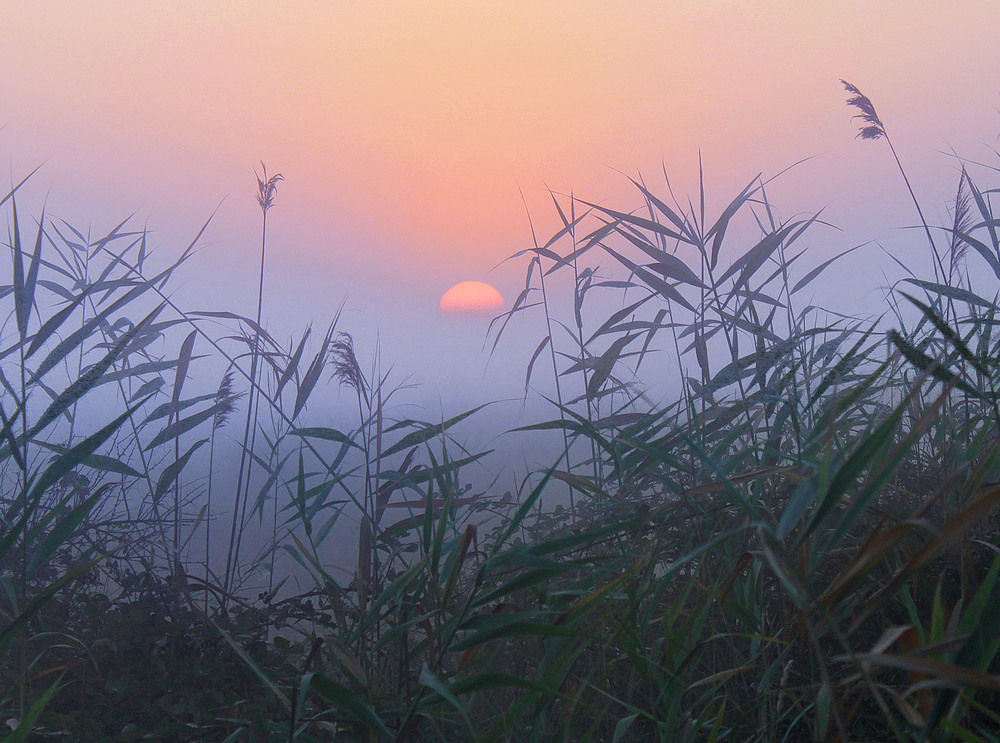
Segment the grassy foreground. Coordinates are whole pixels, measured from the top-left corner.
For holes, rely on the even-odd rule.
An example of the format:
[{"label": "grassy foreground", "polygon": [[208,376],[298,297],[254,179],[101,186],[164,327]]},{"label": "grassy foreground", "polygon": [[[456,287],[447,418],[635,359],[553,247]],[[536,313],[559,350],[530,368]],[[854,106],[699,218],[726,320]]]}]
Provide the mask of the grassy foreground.
[{"label": "grassy foreground", "polygon": [[[997,190],[980,187],[963,168],[948,225],[929,225],[871,100],[845,83],[866,139],[885,140],[915,207],[932,276],[905,271],[879,321],[838,316],[806,301],[835,257],[799,259],[819,217],[778,221],[758,177],[714,217],[700,196],[686,205],[636,179],[637,208],[627,211],[552,197],[563,228],[517,257],[526,262],[525,289],[493,327],[495,344],[532,314],[543,331],[525,377],[551,392],[553,418],[526,428],[556,439],[564,454],[548,470],[526,474],[514,492],[471,488],[466,472],[488,453],[467,450],[451,429],[482,408],[429,423],[396,415],[392,376],[376,360],[363,364],[337,322],[282,343],[261,324],[268,221],[281,176],[260,175],[261,291],[255,318],[180,308],[169,298],[168,281],[192,254],[194,242],[171,265],[158,265],[144,235],[123,224],[97,238],[43,214],[29,220],[17,208],[17,186],[0,201],[8,216],[12,284],[0,288],[6,308],[0,341],[0,740],[219,741],[821,741],[1000,740],[1000,412],[995,381],[1000,371],[1000,222],[991,211]],[[309,418],[309,404],[334,386],[351,392],[354,423],[340,431]],[[676,400],[653,405],[644,393],[643,375],[662,375],[664,357],[676,364]],[[357,523],[357,559],[345,570],[331,559],[341,520]],[[303,591],[281,567],[292,563],[312,584]],[[598,295],[614,296],[618,310],[603,315]],[[595,269],[601,259],[619,268],[608,278]]]}]

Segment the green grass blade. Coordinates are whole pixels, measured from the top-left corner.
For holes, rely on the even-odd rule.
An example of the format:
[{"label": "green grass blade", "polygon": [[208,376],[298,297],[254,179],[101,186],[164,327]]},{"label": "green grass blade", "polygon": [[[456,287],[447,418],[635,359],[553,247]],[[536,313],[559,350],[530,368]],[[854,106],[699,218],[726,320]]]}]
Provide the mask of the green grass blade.
[{"label": "green grass blade", "polygon": [[27,740],[29,735],[35,730],[35,725],[45,708],[51,701],[60,688],[60,684],[65,675],[64,671],[48,688],[40,698],[36,700],[11,734],[4,737],[1,743],[21,743]]}]

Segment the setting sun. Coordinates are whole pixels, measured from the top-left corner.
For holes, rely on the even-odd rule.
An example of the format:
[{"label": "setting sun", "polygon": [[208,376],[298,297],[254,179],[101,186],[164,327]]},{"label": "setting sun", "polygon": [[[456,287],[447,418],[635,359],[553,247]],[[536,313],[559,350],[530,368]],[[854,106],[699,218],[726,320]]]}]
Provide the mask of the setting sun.
[{"label": "setting sun", "polygon": [[464,281],[453,286],[444,293],[440,300],[439,307],[443,312],[482,314],[491,314],[502,311],[505,307],[505,302],[499,291],[489,284],[478,281]]}]

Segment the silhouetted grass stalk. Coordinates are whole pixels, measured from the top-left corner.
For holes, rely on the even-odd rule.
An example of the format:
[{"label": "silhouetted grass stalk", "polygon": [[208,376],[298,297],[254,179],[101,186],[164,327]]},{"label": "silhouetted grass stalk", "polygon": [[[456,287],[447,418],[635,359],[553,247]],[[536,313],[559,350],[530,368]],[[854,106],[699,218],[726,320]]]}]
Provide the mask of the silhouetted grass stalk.
[{"label": "silhouetted grass stalk", "polygon": [[[548,346],[557,403],[561,420],[565,423],[564,400],[555,347],[555,337],[553,333],[552,319],[545,282],[545,271],[541,262],[541,252],[549,247],[542,248],[539,243],[530,211],[527,216],[534,249],[534,253],[527,269],[526,283],[524,292],[514,303],[508,316],[512,316],[527,299],[528,294],[531,290],[531,279],[532,267],[537,266],[539,274],[539,287],[542,298],[541,302],[545,319],[546,337],[542,342]],[[572,471],[569,434],[565,426],[561,430],[567,471]],[[572,484],[568,483],[571,518],[576,521],[576,494]],[[530,364],[526,376],[525,395],[527,395],[531,372]],[[496,341],[500,339],[503,329],[502,325],[496,334]],[[527,213],[527,206],[522,192],[521,197]],[[552,194],[553,203],[558,207],[555,195]]]},{"label": "silhouetted grass stalk", "polygon": [[260,334],[266,253],[267,223],[268,212],[273,205],[277,184],[284,178],[280,173],[268,178],[266,168],[262,163],[262,175],[257,175],[258,187],[257,199],[262,213],[260,263],[258,300],[253,340],[250,350],[250,386],[247,411],[241,448],[240,464],[238,470],[234,509],[224,579],[224,591],[228,593],[233,584],[234,574],[238,561],[246,517],[253,466],[253,453],[257,430],[257,420],[259,400],[258,371],[262,351]]},{"label": "silhouetted grass stalk", "polygon": [[890,150],[916,211],[932,252],[935,280],[943,282],[948,277],[940,253],[913,187],[882,121],[879,117],[871,100],[852,84],[842,79],[840,82],[851,96],[846,103],[860,111],[853,117],[861,120],[865,125],[861,127],[857,136],[864,140],[877,140],[883,137]]}]

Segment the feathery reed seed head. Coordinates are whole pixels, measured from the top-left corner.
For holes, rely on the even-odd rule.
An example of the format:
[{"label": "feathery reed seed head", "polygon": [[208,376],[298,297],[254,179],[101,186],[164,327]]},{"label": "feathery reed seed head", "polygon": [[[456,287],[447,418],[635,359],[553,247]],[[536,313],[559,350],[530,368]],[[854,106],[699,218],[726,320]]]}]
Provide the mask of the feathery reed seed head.
[{"label": "feathery reed seed head", "polygon": [[967,173],[963,167],[953,207],[953,214],[950,249],[953,258],[956,262],[960,262],[964,259],[969,243],[963,236],[967,235],[973,230],[974,220],[971,211],[971,196],[966,186]]},{"label": "feathery reed seed head", "polygon": [[277,183],[284,180],[283,175],[279,173],[268,178],[266,166],[261,160],[263,175],[259,175],[255,172],[258,182],[259,192],[257,198],[262,211],[267,212],[273,205],[274,197],[276,193]]},{"label": "feathery reed seed head", "polygon": [[367,397],[367,385],[354,351],[352,337],[347,332],[340,332],[335,340],[331,343],[330,356],[333,367],[333,378],[338,380],[343,385],[353,388]]},{"label": "feathery reed seed head", "polygon": [[216,430],[224,426],[230,414],[235,411],[235,403],[242,395],[242,393],[235,393],[233,389],[233,372],[229,371],[224,376],[215,397],[215,401],[217,406],[213,421],[213,430]]},{"label": "feathery reed seed head", "polygon": [[856,114],[851,118],[860,119],[867,125],[861,127],[857,136],[862,139],[875,140],[885,135],[884,127],[870,99],[866,96],[855,86],[842,78],[840,81],[851,95],[847,100],[847,104],[858,109],[860,113]]}]

